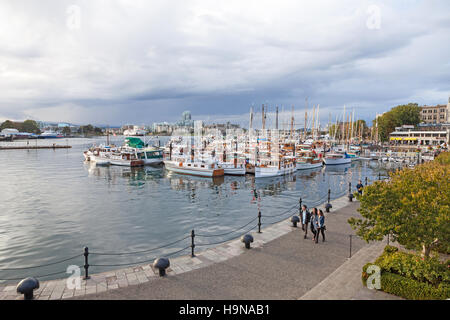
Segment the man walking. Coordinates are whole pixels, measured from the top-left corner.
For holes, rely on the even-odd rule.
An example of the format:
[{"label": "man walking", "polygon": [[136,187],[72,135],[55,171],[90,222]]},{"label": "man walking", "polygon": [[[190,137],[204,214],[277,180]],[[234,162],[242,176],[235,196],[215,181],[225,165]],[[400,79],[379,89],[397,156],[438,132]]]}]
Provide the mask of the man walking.
[{"label": "man walking", "polygon": [[308,212],[307,207],[306,205],[302,205],[302,210],[300,214],[301,224],[302,222],[302,230],[305,231],[304,238],[305,240],[307,237],[308,225],[311,216],[309,210]]},{"label": "man walking", "polygon": [[360,179],[358,183],[356,186],[357,190],[360,195],[362,195],[363,187],[362,181]]}]

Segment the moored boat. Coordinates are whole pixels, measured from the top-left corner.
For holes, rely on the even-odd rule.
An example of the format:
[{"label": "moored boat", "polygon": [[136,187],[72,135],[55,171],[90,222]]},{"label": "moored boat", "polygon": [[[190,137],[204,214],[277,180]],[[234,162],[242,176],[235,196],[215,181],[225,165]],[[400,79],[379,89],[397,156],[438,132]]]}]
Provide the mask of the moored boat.
[{"label": "moored boat", "polygon": [[192,161],[186,161],[186,159],[180,159],[178,160],[164,160],[164,165],[167,170],[182,174],[192,175],[206,177],[219,177],[224,175],[224,169],[220,167],[214,163],[209,164],[200,162]]},{"label": "moored boat", "polygon": [[327,153],[323,160],[326,166],[327,165],[335,165],[346,164],[351,163],[351,157],[347,155],[347,153],[341,154],[343,153]]}]

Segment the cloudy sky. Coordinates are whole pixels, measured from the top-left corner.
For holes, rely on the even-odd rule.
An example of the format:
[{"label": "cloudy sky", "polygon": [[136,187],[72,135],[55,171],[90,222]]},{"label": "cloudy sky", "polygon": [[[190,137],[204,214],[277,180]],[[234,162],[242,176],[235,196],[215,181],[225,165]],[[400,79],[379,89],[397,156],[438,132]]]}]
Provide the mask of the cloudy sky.
[{"label": "cloudy sky", "polygon": [[307,96],[309,108],[319,103],[321,124],[342,114],[344,105],[362,118],[368,120],[398,104],[412,102],[423,104],[446,103],[450,94],[450,1],[392,1],[302,1],[272,0],[218,1],[100,0],[4,1],[0,3],[0,120],[10,119],[19,120],[30,118],[38,120],[118,125],[126,123],[145,124],[161,121],[176,121],[184,110],[191,110],[194,119],[247,123],[249,109],[253,104],[258,111],[264,102],[272,112],[276,105],[289,111],[293,104],[300,124]]}]

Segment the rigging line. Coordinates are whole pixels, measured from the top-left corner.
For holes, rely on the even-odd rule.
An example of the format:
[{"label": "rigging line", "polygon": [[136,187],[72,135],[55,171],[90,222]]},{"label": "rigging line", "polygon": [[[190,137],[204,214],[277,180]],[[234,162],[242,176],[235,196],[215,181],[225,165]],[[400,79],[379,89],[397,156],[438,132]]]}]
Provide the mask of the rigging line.
[{"label": "rigging line", "polygon": [[104,253],[92,252],[89,254],[98,255],[128,255],[142,253],[150,252],[156,250],[168,247],[172,245],[187,239],[191,237],[190,235],[178,240],[162,246],[144,250],[140,251],[129,252],[113,253]]},{"label": "rigging line", "polygon": [[75,258],[83,256],[83,254],[78,254],[78,255],[70,257],[65,259],[50,263],[41,265],[27,267],[13,268],[6,268],[0,269],[0,271],[6,271],[19,270],[23,270],[36,268],[49,266],[57,264],[71,260]]}]

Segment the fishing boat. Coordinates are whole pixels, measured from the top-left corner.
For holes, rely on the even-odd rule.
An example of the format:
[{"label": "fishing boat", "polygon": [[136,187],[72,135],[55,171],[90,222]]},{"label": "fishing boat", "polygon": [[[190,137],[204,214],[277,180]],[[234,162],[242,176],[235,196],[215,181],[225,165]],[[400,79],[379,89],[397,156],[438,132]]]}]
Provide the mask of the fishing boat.
[{"label": "fishing boat", "polygon": [[111,165],[113,165],[135,167],[143,166],[145,164],[143,160],[138,158],[138,156],[135,150],[120,148],[119,149],[112,151],[108,156]]},{"label": "fishing boat", "polygon": [[329,153],[324,157],[323,161],[325,165],[335,165],[346,164],[351,163],[351,158],[347,153],[341,154],[343,153]]},{"label": "fishing boat", "polygon": [[131,137],[126,137],[125,142],[124,149],[129,149],[129,151],[134,151],[139,159],[144,161],[144,165],[148,165],[159,164],[163,162],[163,149],[158,147],[151,147],[146,144],[139,138]]},{"label": "fishing boat", "polygon": [[96,164],[97,165],[109,165],[110,163],[108,154],[111,153],[111,147],[109,146],[100,146],[98,147],[92,147],[82,153],[85,159],[85,160]]}]

